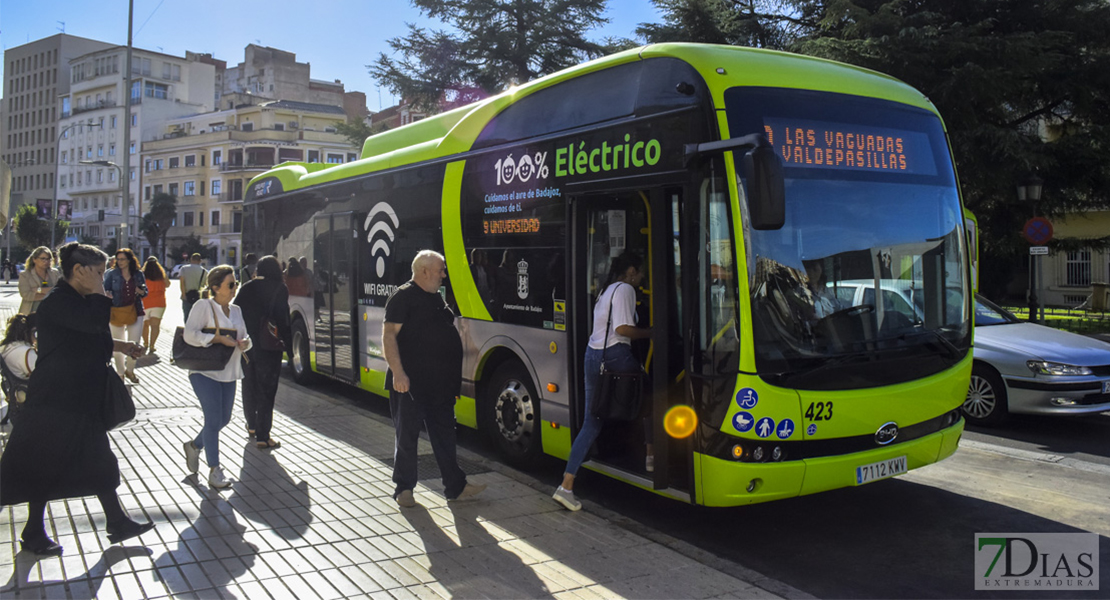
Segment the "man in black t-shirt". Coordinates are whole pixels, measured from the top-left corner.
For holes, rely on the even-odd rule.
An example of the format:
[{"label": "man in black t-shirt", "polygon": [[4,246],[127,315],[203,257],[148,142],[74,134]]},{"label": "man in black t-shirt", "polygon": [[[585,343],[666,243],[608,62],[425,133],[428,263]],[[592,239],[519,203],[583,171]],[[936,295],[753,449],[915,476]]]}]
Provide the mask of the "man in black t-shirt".
[{"label": "man in black t-shirt", "polygon": [[402,508],[416,506],[413,491],[417,482],[417,456],[419,433],[425,425],[445,486],[444,494],[450,500],[459,500],[475,496],[486,488],[485,484],[470,484],[457,462],[454,405],[460,391],[462,371],[462,343],[454,322],[454,315],[438,291],[447,275],[444,256],[431,250],[421,250],[412,262],[412,279],[399,287],[386,303],[382,345],[388,367],[385,386],[390,390],[390,405],[396,431],[393,479],[396,485],[394,498]]}]

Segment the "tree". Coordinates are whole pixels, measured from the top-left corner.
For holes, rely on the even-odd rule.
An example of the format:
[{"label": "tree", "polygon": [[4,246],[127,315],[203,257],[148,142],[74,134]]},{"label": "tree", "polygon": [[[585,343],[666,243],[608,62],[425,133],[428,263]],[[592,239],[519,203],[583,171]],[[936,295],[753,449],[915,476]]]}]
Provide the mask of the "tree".
[{"label": "tree", "polygon": [[[21,245],[29,251],[40,246],[51,246],[51,220],[39,219],[37,207],[31,204],[21,204],[17,210],[15,216],[15,230]],[[55,241],[60,240],[64,241],[69,228],[69,221],[54,221],[55,231]]]},{"label": "tree", "polygon": [[[752,19],[784,33],[765,45],[870,68],[897,77],[921,91],[936,105],[948,129],[965,202],[979,218],[982,257],[981,286],[988,295],[999,297],[1019,266],[1027,245],[1017,234],[1034,207],[1016,205],[1015,187],[1033,172],[1045,180],[1044,194],[1037,213],[1050,216],[1087,211],[1110,206],[1110,95],[1110,3],[1100,0],[799,0],[776,2],[753,0],[655,0],[665,13],[663,25],[641,25],[640,32],[669,35],[672,41],[716,41],[716,31],[731,35],[736,20]],[[1053,242],[1060,250],[1074,244],[1105,248],[1110,238]],[[727,43],[753,43],[726,34]]]},{"label": "tree", "polygon": [[171,252],[176,261],[183,257],[191,256],[194,253],[199,253],[201,256],[215,262],[217,247],[204,244],[196,234],[191,234],[181,239],[181,242],[173,248]]},{"label": "tree", "polygon": [[166,236],[176,217],[176,197],[167,193],[159,193],[152,198],[149,212],[141,218],[140,231],[147,239],[150,244],[152,254],[157,255],[158,242],[161,242],[163,262],[165,260]]},{"label": "tree", "polygon": [[608,21],[602,17],[606,0],[411,0],[424,15],[443,20],[453,31],[430,31],[408,23],[409,35],[388,40],[390,45],[401,57],[395,60],[384,53],[369,67],[371,75],[395,94],[421,109],[436,111],[442,101],[462,105],[603,54],[604,46],[584,38],[584,33]]},{"label": "tree", "polygon": [[658,9],[663,12],[664,24],[645,23],[639,26],[635,33],[649,43],[690,42],[748,46],[783,50],[799,38],[811,34],[817,27],[814,3],[794,0],[652,0]]},{"label": "tree", "polygon": [[346,137],[353,147],[361,151],[366,139],[371,136],[388,130],[388,126],[383,123],[368,125],[362,119],[355,119],[345,122],[337,121],[334,125],[338,133]]}]

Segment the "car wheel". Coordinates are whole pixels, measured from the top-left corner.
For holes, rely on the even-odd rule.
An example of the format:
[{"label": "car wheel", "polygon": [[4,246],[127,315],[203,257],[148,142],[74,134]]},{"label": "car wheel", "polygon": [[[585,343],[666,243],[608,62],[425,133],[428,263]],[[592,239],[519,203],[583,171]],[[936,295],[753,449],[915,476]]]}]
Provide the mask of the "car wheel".
[{"label": "car wheel", "polygon": [[296,382],[303,385],[311,381],[313,374],[311,367],[308,336],[304,321],[297,317],[292,326],[292,347],[289,351],[289,364],[293,372],[293,377]]},{"label": "car wheel", "polygon": [[999,374],[993,368],[977,362],[974,366],[966,399],[962,407],[963,412],[968,422],[978,425],[996,425],[1005,420],[1008,415],[1006,388]]},{"label": "car wheel", "polygon": [[483,420],[482,427],[508,463],[518,467],[532,466],[540,455],[542,448],[539,397],[535,391],[535,387],[523,366],[515,362],[510,362],[497,367],[484,387],[481,415]]}]

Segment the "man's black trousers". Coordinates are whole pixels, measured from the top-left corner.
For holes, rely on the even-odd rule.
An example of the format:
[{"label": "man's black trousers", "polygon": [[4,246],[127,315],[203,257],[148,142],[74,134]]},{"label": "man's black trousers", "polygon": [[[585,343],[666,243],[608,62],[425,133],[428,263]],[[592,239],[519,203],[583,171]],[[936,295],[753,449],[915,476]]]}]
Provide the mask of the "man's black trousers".
[{"label": "man's black trousers", "polygon": [[418,456],[418,442],[420,432],[426,425],[430,442],[443,479],[445,496],[450,499],[457,497],[465,487],[467,482],[465,474],[459,466],[457,461],[454,407],[455,397],[419,398],[407,392],[403,394],[390,390],[390,406],[396,432],[393,479],[396,485],[394,497],[402,491],[415,489],[418,478],[417,460]]}]

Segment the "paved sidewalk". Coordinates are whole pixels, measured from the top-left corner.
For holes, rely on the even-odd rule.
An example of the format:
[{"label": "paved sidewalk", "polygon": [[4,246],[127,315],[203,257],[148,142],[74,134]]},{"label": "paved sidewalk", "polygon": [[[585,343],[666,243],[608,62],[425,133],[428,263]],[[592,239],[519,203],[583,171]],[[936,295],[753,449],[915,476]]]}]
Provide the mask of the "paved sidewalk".
[{"label": "paved sidewalk", "polygon": [[[635,534],[592,506],[571,514],[515,473],[460,448],[460,459],[471,481],[488,484],[489,489],[472,502],[446,503],[433,459],[423,463],[416,508],[401,510],[391,498],[392,427],[387,419],[352,408],[321,393],[283,384],[279,389],[273,435],[284,444],[276,451],[260,451],[246,438],[240,403],[221,438],[220,461],[237,483],[221,493],[208,488],[205,478],[186,475],[181,445],[201,428],[201,412],[184,372],[165,361],[138,368],[141,384],[136,387],[137,420],[110,434],[122,470],[121,499],[134,518],[150,517],[156,530],[121,546],[108,546],[98,501],[91,497],[49,503],[47,530],[66,549],[62,558],[39,558],[19,551],[18,539],[26,514],[26,505],[0,509],[0,598],[362,598],[774,598],[771,589],[790,596],[805,595],[743,568],[713,569],[713,558],[675,550],[679,545]],[[157,351],[167,358],[180,311],[170,309]],[[0,316],[6,320],[18,306],[14,287],[0,284]],[[431,458],[430,444],[421,439],[421,454]]]}]

